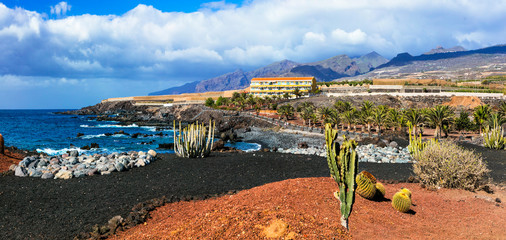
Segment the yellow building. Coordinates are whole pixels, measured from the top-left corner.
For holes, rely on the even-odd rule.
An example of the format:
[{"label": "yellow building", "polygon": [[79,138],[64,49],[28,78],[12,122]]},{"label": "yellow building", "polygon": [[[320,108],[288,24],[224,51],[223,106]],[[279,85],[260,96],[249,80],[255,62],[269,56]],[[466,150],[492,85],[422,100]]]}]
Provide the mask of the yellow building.
[{"label": "yellow building", "polygon": [[316,81],[314,77],[275,77],[273,78],[252,78],[250,86],[250,93],[256,96],[262,97],[276,95],[282,95],[286,93],[292,94],[297,87],[301,93],[306,94],[309,92],[315,91],[317,87],[316,85]]}]

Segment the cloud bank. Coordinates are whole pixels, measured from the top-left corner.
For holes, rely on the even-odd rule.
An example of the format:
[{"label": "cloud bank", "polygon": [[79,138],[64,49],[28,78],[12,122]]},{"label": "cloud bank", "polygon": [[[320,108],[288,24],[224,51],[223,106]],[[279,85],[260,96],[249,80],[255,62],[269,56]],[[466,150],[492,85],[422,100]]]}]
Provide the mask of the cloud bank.
[{"label": "cloud bank", "polygon": [[284,59],[305,62],[318,60],[340,54],[361,55],[374,50],[387,57],[392,57],[401,52],[420,54],[438,45],[449,47],[460,45],[470,49],[505,43],[506,35],[506,1],[474,1],[456,0],[452,1],[400,0],[254,0],[238,6],[221,1],[203,4],[199,11],[191,13],[163,12],[151,6],[140,5],[122,15],[90,15],[66,16],[72,7],[64,1],[50,8],[56,19],[48,18],[46,14],[18,8],[11,9],[0,3],[0,76],[12,76],[61,79],[110,79],[138,81],[167,82],[167,87],[189,81],[204,79],[238,68],[250,69]]}]

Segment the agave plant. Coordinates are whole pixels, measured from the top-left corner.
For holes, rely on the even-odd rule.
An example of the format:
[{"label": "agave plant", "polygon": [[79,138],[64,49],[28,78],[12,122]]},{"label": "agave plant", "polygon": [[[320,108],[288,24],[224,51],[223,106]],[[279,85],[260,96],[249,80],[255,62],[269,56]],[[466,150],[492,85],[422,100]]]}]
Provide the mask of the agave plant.
[{"label": "agave plant", "polygon": [[[201,124],[197,123],[188,125],[186,128],[182,129],[180,121],[179,126],[179,134],[174,134],[174,149],[176,154],[181,157],[190,158],[203,158],[209,156],[211,149],[214,137],[214,132],[215,124],[213,121],[211,126],[211,119],[209,122],[209,127],[206,127],[203,123]],[[173,124],[175,130],[176,129],[175,120]]]}]

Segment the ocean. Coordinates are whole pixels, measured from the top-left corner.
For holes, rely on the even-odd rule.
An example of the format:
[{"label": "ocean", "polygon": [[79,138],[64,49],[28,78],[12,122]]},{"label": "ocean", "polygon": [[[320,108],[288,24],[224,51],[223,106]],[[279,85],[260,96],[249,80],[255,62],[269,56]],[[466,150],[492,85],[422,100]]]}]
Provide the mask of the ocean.
[{"label": "ocean", "polygon": [[[70,150],[77,150],[82,154],[106,153],[134,151],[147,151],[151,149],[161,153],[175,153],[171,150],[158,149],[159,144],[167,144],[173,142],[174,130],[147,126],[139,126],[134,124],[125,126],[113,121],[96,121],[88,118],[91,116],[62,115],[54,113],[57,112],[67,111],[69,109],[52,109],[50,110],[0,110],[0,134],[3,135],[6,146],[14,146],[21,149],[32,150],[45,153],[49,155],[56,155],[65,153]],[[226,146],[234,147],[246,151],[260,150],[260,144],[239,142],[232,144],[227,142]],[[91,146],[92,143],[98,144],[99,148],[87,150],[83,149],[84,146]],[[113,134],[121,131],[130,135]],[[133,134],[138,134],[137,138],[132,137]]]}]

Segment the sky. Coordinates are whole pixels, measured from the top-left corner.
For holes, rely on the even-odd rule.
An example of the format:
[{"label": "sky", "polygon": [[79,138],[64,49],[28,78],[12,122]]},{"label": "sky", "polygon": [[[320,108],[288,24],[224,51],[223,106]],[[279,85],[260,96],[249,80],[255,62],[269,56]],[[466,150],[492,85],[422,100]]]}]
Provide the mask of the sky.
[{"label": "sky", "polygon": [[193,0],[179,1],[135,1],[131,0],[117,1],[79,0],[55,1],[34,0],[28,1],[18,0],[0,1],[0,109],[73,109],[96,104],[104,99],[112,97],[139,96],[194,81],[208,79],[240,68],[247,71],[286,59],[302,63],[321,60],[337,55],[359,56],[375,51],[387,58],[391,58],[402,52],[418,55],[438,46],[451,47],[459,45],[471,50],[506,43],[506,0],[353,0],[259,0],[210,2]]}]

